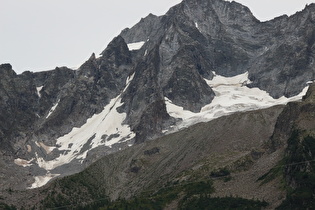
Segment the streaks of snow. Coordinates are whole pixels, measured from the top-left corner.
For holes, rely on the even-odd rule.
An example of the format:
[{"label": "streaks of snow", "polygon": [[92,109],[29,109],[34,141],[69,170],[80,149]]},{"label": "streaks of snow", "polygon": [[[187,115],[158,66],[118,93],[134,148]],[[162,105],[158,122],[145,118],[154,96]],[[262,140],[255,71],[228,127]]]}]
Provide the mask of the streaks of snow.
[{"label": "streaks of snow", "polygon": [[40,87],[36,87],[37,93],[38,96],[41,97],[40,91],[42,90],[43,86],[38,86]]},{"label": "streaks of snow", "polygon": [[46,115],[46,119],[49,118],[49,117],[54,111],[58,105],[60,101],[60,99],[59,99],[56,104],[54,104],[52,108],[50,110],[47,116]]}]

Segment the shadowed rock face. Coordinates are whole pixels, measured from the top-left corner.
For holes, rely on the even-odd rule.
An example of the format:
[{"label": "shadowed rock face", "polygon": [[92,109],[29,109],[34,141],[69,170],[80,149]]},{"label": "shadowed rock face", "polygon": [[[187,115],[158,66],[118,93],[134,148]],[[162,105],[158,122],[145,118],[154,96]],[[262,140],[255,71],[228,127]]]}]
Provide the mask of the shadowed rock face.
[{"label": "shadowed rock face", "polygon": [[36,119],[35,113],[34,113],[38,106],[35,86],[33,82],[30,78],[32,77],[32,73],[26,72],[21,75],[16,75],[16,73],[12,70],[12,66],[9,64],[0,65],[0,105],[1,109],[0,114],[0,149],[3,149],[4,153],[12,154],[14,151],[13,145],[15,141],[13,139],[19,136],[25,130],[33,129],[33,124]]},{"label": "shadowed rock face", "polygon": [[314,119],[315,113],[315,84],[311,84],[306,94],[301,102],[294,102],[288,103],[282,112],[279,116],[276,123],[274,132],[271,138],[271,141],[269,145],[272,150],[278,149],[287,145],[287,141],[290,137],[294,131],[304,131],[311,136],[315,135],[314,134],[315,123]]},{"label": "shadowed rock face", "polygon": [[[235,2],[228,2],[221,0],[186,0],[173,7],[163,16],[158,17],[151,14],[129,29],[123,30],[97,58],[94,54],[76,71],[63,67],[45,72],[26,72],[18,76],[9,64],[0,65],[0,150],[14,159],[18,157],[30,160],[37,154],[47,160],[55,159],[61,152],[56,150],[49,154],[35,144],[41,142],[48,146],[56,146],[56,139],[68,133],[75,127],[79,128],[92,116],[101,112],[110,101],[119,96],[122,104],[116,111],[127,114],[124,121],[136,135],[134,141],[139,143],[162,136],[164,131],[177,122],[166,111],[165,96],[175,104],[193,112],[198,112],[213,100],[215,93],[206,83],[204,78],[211,80],[215,74],[226,76],[234,76],[248,71],[251,82],[248,87],[257,87],[268,92],[272,97],[291,96],[298,94],[306,86],[306,82],[314,79],[315,66],[314,62],[315,56],[315,5],[311,4],[302,11],[290,17],[283,16],[267,22],[260,22],[252,14],[249,9]],[[99,157],[118,150],[119,146],[100,148],[89,154]],[[144,42],[141,48],[132,50],[128,48],[128,44]],[[87,164],[77,164],[77,171],[83,169]],[[30,171],[36,175],[39,168]]]},{"label": "shadowed rock face", "polygon": [[[219,0],[205,0],[201,1],[184,1],[180,4],[170,9],[166,15],[161,17],[155,17],[149,16],[130,29],[124,30],[121,35],[128,41],[146,41],[142,38],[146,36],[151,39],[146,44],[146,49],[158,42],[161,49],[161,66],[176,66],[189,57],[191,58],[191,64],[196,66],[200,74],[207,79],[212,77],[212,71],[225,76],[233,76],[248,71],[252,82],[251,87],[258,87],[266,91],[276,98],[283,96],[293,96],[300,92],[306,86],[305,82],[314,78],[314,21],[314,4],[309,5],[302,11],[290,17],[283,16],[267,22],[259,22],[247,8],[235,2],[227,2]],[[180,57],[179,61],[175,61],[175,57]],[[182,56],[182,51],[185,51],[185,57]],[[147,28],[152,30],[149,34]]]}]

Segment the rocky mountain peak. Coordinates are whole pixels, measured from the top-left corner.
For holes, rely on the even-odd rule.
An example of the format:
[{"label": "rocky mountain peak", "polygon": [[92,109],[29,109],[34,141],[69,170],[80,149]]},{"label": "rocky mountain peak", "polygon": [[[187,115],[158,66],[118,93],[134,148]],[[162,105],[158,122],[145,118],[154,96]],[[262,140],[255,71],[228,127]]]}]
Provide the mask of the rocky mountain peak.
[{"label": "rocky mountain peak", "polygon": [[12,68],[12,65],[10,64],[1,64],[0,67],[0,74],[4,76],[5,75],[9,76],[13,76],[16,75],[16,74]]},{"label": "rocky mountain peak", "polygon": [[157,138],[176,131],[186,126],[235,112],[262,108],[298,99],[307,82],[315,79],[315,30],[313,26],[314,5],[310,5],[303,11],[290,17],[284,17],[266,22],[259,22],[252,14],[248,8],[237,3],[220,0],[185,0],[160,17],[150,14],[133,27],[124,30],[108,44],[99,58],[93,53],[87,61],[76,71],[63,67],[46,72],[28,73],[16,75],[9,64],[0,65],[0,73],[7,77],[0,77],[0,140],[10,146],[10,151],[29,162],[33,167],[29,170],[36,175],[45,176],[49,173],[63,174],[78,171],[100,157],[138,143]]},{"label": "rocky mountain peak", "polygon": [[[234,1],[230,2],[229,1],[215,0],[199,0],[195,1],[191,0],[184,0],[183,3],[185,5],[184,8],[187,11],[191,10],[192,11],[198,11],[195,15],[200,15],[200,13],[204,13],[204,14],[208,13],[208,17],[212,12],[212,15],[216,15],[222,23],[229,24],[241,23],[241,21],[244,21],[242,25],[246,25],[252,21],[254,22],[258,22],[258,21],[253,15],[249,8],[241,4]],[[188,15],[191,16],[193,15],[192,13]]]}]

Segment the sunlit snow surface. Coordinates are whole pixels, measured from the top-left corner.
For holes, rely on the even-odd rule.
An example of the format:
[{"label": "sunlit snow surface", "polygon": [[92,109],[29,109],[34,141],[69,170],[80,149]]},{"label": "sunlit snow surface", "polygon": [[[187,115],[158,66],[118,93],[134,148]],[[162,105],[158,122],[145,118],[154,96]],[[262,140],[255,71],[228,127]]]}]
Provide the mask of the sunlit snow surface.
[{"label": "sunlit snow surface", "polygon": [[131,43],[127,44],[128,48],[130,51],[137,50],[141,49],[141,48],[145,43],[145,41],[141,41],[139,42]]},{"label": "sunlit snow surface", "polygon": [[276,105],[285,104],[291,101],[296,101],[301,99],[306,93],[308,87],[305,87],[299,95],[289,98],[283,97],[276,99],[272,98],[268,93],[257,88],[249,88],[245,85],[252,83],[248,78],[248,73],[246,73],[232,77],[225,77],[217,75],[216,74],[212,80],[205,80],[210,87],[212,88],[216,95],[211,103],[203,107],[199,113],[196,113],[186,110],[179,106],[175,105],[172,101],[167,98],[165,100],[169,115],[175,118],[180,118],[183,120],[172,129],[168,131],[173,132],[185,127],[188,127],[199,122],[206,122],[222,116],[231,114],[237,112],[242,112],[267,108]]},{"label": "sunlit snow surface", "polygon": [[[35,177],[35,181],[30,188],[36,188],[44,185],[51,179],[59,175],[57,174],[50,174],[50,171],[58,167],[71,162],[75,159],[83,161],[86,157],[87,151],[102,145],[110,147],[114,144],[124,141],[128,141],[134,138],[135,134],[130,129],[129,125],[123,124],[126,117],[126,113],[119,113],[116,109],[122,105],[121,98],[121,94],[110,101],[109,105],[106,105],[101,113],[93,115],[84,125],[78,128],[74,128],[67,134],[57,139],[56,143],[56,147],[48,147],[41,143],[36,142],[37,146],[45,147],[48,154],[51,148],[57,149],[63,153],[55,159],[50,161],[46,161],[36,153],[36,161],[38,166],[48,171],[46,176],[39,176]],[[134,75],[132,75],[127,79],[124,91],[126,90]],[[81,151],[84,146],[88,147],[88,150]],[[22,162],[25,164],[30,164],[27,162]],[[16,162],[21,163],[21,160]]]}]

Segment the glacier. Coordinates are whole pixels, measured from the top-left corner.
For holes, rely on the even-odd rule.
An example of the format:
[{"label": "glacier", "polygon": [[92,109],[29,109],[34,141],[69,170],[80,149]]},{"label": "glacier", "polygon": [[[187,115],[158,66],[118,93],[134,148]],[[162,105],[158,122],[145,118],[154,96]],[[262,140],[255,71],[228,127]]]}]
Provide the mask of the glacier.
[{"label": "glacier", "polygon": [[218,75],[214,72],[215,77],[211,80],[204,79],[209,86],[215,91],[215,97],[211,103],[201,108],[200,112],[197,113],[186,110],[182,107],[175,104],[165,96],[165,101],[168,114],[173,117],[182,120],[169,130],[164,130],[164,134],[175,132],[179,130],[190,126],[200,122],[206,122],[220,117],[238,112],[243,112],[267,108],[277,105],[286,105],[288,102],[301,100],[308,90],[308,86],[305,87],[301,93],[291,98],[283,97],[276,99],[272,97],[265,91],[261,90],[258,88],[250,88],[245,85],[252,83],[248,78],[248,72],[232,77],[226,77]]}]

